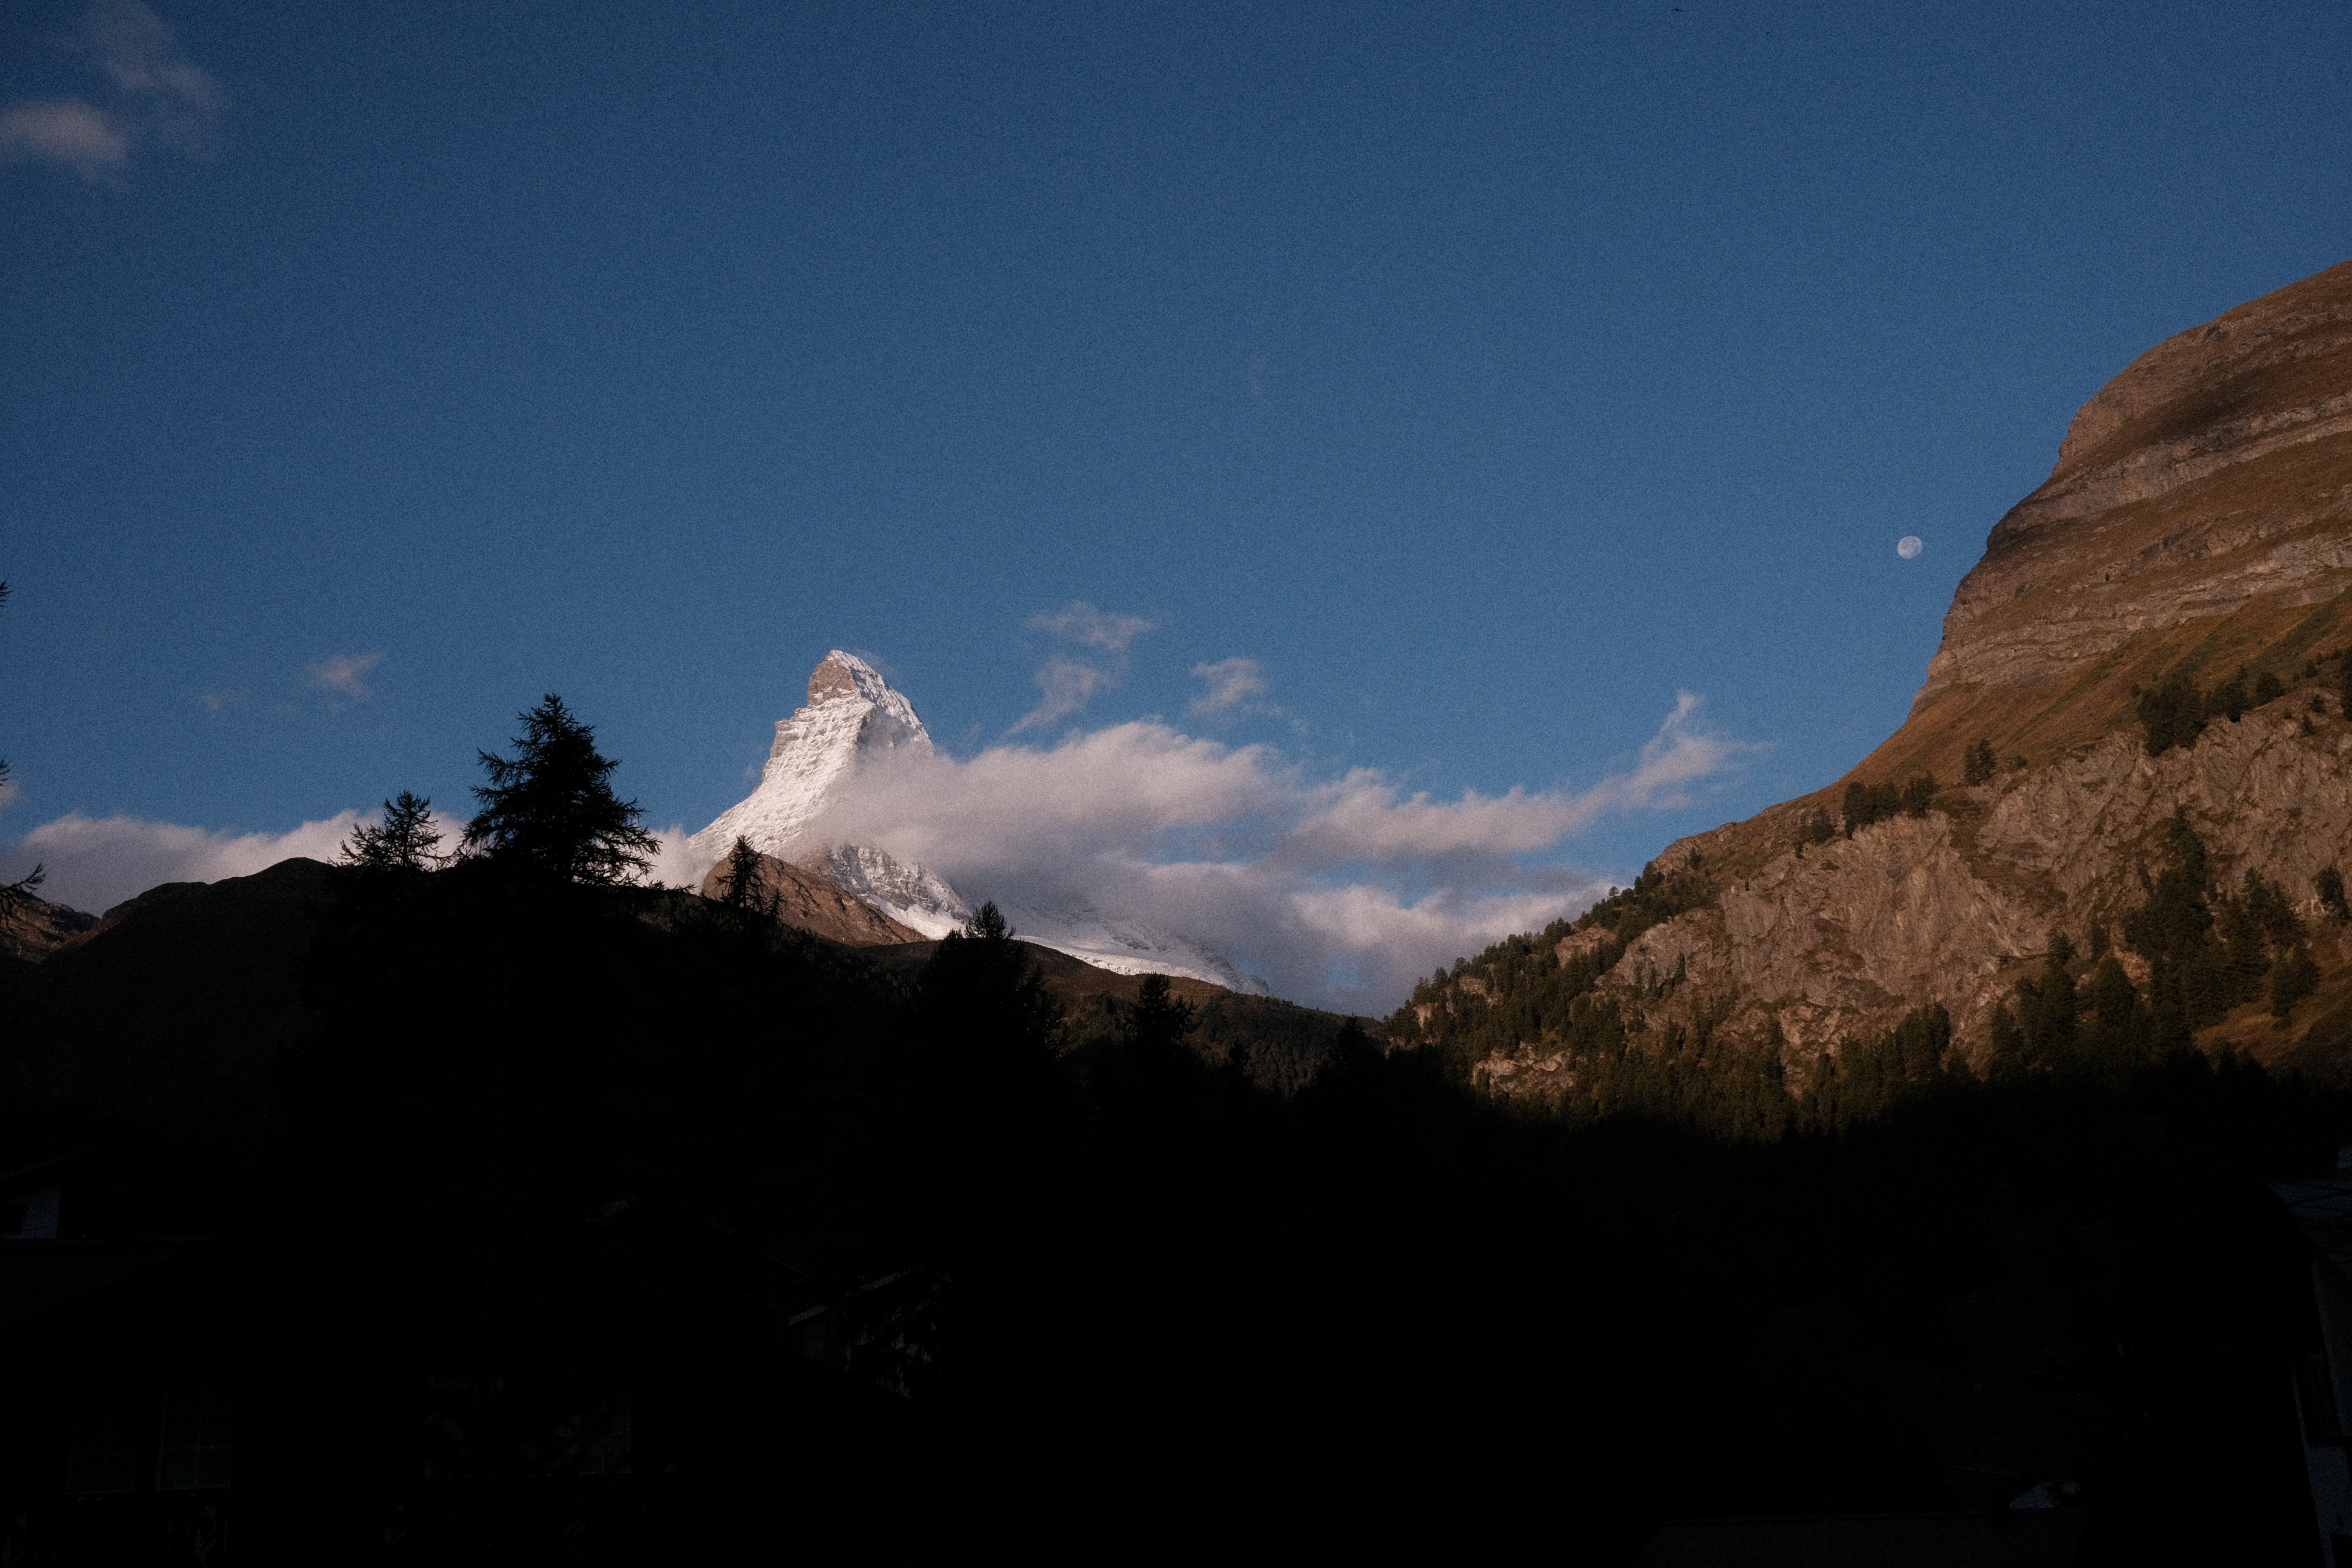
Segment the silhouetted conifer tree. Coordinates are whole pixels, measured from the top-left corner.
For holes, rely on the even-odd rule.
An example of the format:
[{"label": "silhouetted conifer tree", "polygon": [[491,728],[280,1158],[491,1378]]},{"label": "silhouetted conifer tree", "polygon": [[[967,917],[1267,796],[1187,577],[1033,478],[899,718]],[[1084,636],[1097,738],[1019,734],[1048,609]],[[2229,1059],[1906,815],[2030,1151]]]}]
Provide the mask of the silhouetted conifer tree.
[{"label": "silhouetted conifer tree", "polygon": [[1194,1018],[1194,1008],[1172,994],[1167,975],[1155,973],[1143,976],[1139,997],[1128,1018],[1129,1039],[1136,1049],[1157,1052],[1181,1051]]},{"label": "silhouetted conifer tree", "polygon": [[341,862],[370,872],[412,872],[434,869],[443,858],[436,851],[442,837],[431,825],[430,800],[404,790],[395,799],[385,801],[383,819],[377,826],[358,826],[341,847]]},{"label": "silhouetted conifer tree", "polygon": [[626,881],[644,872],[659,845],[641,826],[636,803],[617,798],[608,780],[617,763],[596,752],[593,728],[578,721],[552,693],[540,706],[519,716],[525,731],[512,741],[518,754],[510,760],[484,752],[478,753],[490,782],[473,790],[482,807],[463,836],[466,846],[484,846],[492,859],[572,881],[607,885]]},{"label": "silhouetted conifer tree", "polygon": [[2040,977],[2017,983],[2017,1026],[2023,1037],[2023,1059],[2030,1068],[2053,1069],[2071,1060],[2078,1009],[2078,991],[2068,969],[2073,958],[2072,943],[2063,930],[2053,928],[2049,934],[2044,965]]},{"label": "silhouetted conifer tree", "polygon": [[777,890],[761,891],[761,853],[751,847],[744,837],[738,835],[719,881],[721,906],[746,917],[774,919],[781,905],[781,892]]}]

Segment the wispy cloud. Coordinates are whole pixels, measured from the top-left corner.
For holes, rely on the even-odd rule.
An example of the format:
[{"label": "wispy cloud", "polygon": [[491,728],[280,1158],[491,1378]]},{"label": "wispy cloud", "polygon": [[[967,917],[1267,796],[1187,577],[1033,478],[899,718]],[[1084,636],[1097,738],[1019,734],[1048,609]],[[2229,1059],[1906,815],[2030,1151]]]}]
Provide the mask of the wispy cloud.
[{"label": "wispy cloud", "polygon": [[150,143],[192,157],[208,157],[217,151],[219,130],[230,100],[212,75],[181,54],[169,28],[151,9],[134,0],[94,0],[62,46],[94,60],[112,89],[104,105],[78,95],[26,100],[0,110],[0,158],[60,163],[89,181],[120,177],[137,148]]},{"label": "wispy cloud", "polygon": [[381,651],[355,655],[342,654],[334,655],[310,667],[309,677],[314,686],[353,701],[365,700],[373,694],[363,679],[383,659]]},{"label": "wispy cloud", "polygon": [[1116,654],[1124,654],[1137,637],[1158,628],[1156,624],[1139,616],[1106,613],[1087,601],[1072,601],[1057,611],[1039,611],[1025,622],[1030,629],[1045,631],[1087,647],[1099,648]]},{"label": "wispy cloud", "polygon": [[1017,733],[1054,722],[1081,709],[1096,693],[1115,682],[1106,671],[1055,654],[1037,672],[1034,679],[1045,696],[1039,705],[1013,724],[1009,733]]},{"label": "wispy cloud", "polygon": [[43,161],[63,164],[89,181],[120,173],[127,164],[131,145],[131,129],[116,118],[76,98],[25,100],[0,111],[0,153],[12,161]]},{"label": "wispy cloud", "polygon": [[1044,700],[1006,731],[1014,734],[1050,724],[1076,711],[1100,691],[1115,687],[1126,672],[1128,649],[1137,637],[1156,628],[1156,624],[1142,616],[1105,612],[1087,601],[1072,601],[1058,610],[1036,612],[1024,623],[1029,629],[1047,632],[1065,641],[1100,651],[1102,658],[1092,660],[1075,658],[1058,652],[1051,656],[1034,678],[1044,694]]},{"label": "wispy cloud", "polygon": [[1146,721],[1070,733],[1052,746],[999,743],[967,760],[891,752],[870,767],[848,799],[809,828],[812,841],[874,843],[946,875],[966,896],[1047,908],[1091,907],[1198,935],[1274,984],[1277,994],[1331,1005],[1388,1008],[1431,965],[1582,908],[1601,890],[1601,879],[1559,862],[1573,837],[1609,816],[1685,805],[1758,749],[1706,729],[1697,698],[1685,694],[1627,768],[1580,791],[1516,789],[1442,799],[1406,791],[1376,769],[1319,778],[1267,745],[1228,746]]},{"label": "wispy cloud", "polygon": [[1191,674],[1206,684],[1206,691],[1188,705],[1188,710],[1199,716],[1218,716],[1244,707],[1252,711],[1264,710],[1265,705],[1255,700],[1265,697],[1271,689],[1257,660],[1238,657],[1193,666]]}]

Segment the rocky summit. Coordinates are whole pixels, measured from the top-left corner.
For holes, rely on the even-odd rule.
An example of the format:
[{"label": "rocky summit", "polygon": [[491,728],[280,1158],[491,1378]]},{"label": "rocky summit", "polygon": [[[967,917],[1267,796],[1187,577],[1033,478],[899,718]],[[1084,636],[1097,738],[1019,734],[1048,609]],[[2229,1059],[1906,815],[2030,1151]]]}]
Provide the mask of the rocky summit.
[{"label": "rocky summit", "polygon": [[[2343,264],[2158,343],[2104,387],[2072,420],[2049,479],[1999,521],[1956,595],[1907,722],[1830,788],[1668,847],[1640,888],[1548,936],[1559,962],[1607,963],[1591,994],[1616,1004],[1633,1051],[1694,1039],[1777,1058],[1770,1074],[1798,1091],[1823,1057],[1883,1036],[1919,1008],[1943,1007],[1958,1053],[1980,1068],[2034,977],[2065,970],[2084,984],[2103,956],[2146,993],[2157,955],[2149,914],[2167,870],[2200,879],[2183,903],[2239,987],[2190,1021],[2200,1047],[2242,1048],[2263,1062],[2352,1078],[2352,990],[2337,876],[2352,866],[2352,725],[2344,715],[2352,642],[2352,263]],[[1484,1045],[1478,1077],[1510,1094],[1576,1095],[1574,1053],[1534,1037]],[[1400,1023],[1428,1037],[1456,1009],[1481,1012],[1504,1000],[1506,963],[1493,954],[1420,990]],[[2284,964],[2296,975],[2275,987],[2256,981]]]}]

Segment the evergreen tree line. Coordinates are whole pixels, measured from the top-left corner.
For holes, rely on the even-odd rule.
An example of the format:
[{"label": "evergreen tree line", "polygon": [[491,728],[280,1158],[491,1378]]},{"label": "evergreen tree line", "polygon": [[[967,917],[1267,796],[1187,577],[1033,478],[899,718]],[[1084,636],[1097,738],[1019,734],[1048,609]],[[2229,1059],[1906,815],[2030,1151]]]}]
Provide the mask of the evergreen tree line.
[{"label": "evergreen tree line", "polygon": [[[2078,983],[2074,945],[2064,931],[2053,930],[2041,975],[2019,982],[2012,1001],[1997,1007],[1990,1026],[1990,1072],[1998,1079],[2037,1071],[2082,1072],[2111,1080],[2194,1050],[2193,1035],[2244,1003],[2262,1000],[2282,1023],[2316,987],[2319,977],[2305,926],[2284,890],[2250,867],[2234,892],[2222,890],[2210,878],[2207,846],[2179,811],[2163,832],[2165,865],[2155,877],[2139,868],[2144,901],[2124,915],[2118,934],[2149,966],[2146,991],[2135,985],[2113,951],[2104,924],[2092,927],[2090,973]],[[2324,907],[2342,918],[2343,893],[2341,875],[2329,867],[2314,879]]]},{"label": "evergreen tree line", "polygon": [[[2175,670],[2148,686],[2133,688],[2135,712],[2143,726],[2147,753],[2156,757],[2176,747],[2191,747],[2212,721],[2222,718],[2234,724],[2247,712],[2283,699],[2287,689],[2278,674],[2267,668],[2254,673],[2242,664],[2230,677],[2206,690],[2185,670]],[[2352,705],[2352,645],[2306,661],[2299,672],[2302,679],[2318,679],[2333,689],[2339,704]],[[2310,712],[2323,715],[2328,709],[2325,692],[2315,695]],[[2305,732],[2310,731],[2309,717],[2305,718]]]},{"label": "evergreen tree line", "polygon": [[[1794,846],[1801,858],[1807,847],[1827,843],[1842,832],[1850,840],[1858,830],[1898,816],[1923,819],[1931,808],[1938,787],[1934,774],[1923,772],[1898,784],[1891,780],[1870,784],[1859,780],[1850,781],[1843,795],[1840,816],[1834,819],[1818,805],[1801,816]],[[1968,756],[1967,783],[1977,783],[1977,752],[1972,748]]]},{"label": "evergreen tree line", "polygon": [[1937,789],[1933,775],[1922,773],[1914,776],[1899,786],[1890,780],[1871,785],[1857,780],[1848,784],[1843,801],[1843,814],[1845,837],[1851,838],[1859,829],[1900,815],[1915,818],[1925,818]]},{"label": "evergreen tree line", "polygon": [[[1677,883],[1650,868],[1633,889],[1619,890],[1584,920],[1508,939],[1423,981],[1386,1026],[1391,1038],[1424,1041],[1453,1081],[1468,1084],[1478,1063],[1496,1054],[1561,1058],[1555,1111],[1572,1120],[1633,1114],[1735,1140],[1843,1131],[1921,1095],[1958,1093],[1979,1083],[1941,1005],[1929,1003],[1885,1034],[1819,1058],[1800,1097],[1786,1092],[1777,1035],[1740,1047],[1717,1038],[1727,1000],[1701,1001],[1690,1024],[1668,1022],[1645,1044],[1646,1023],[1594,992],[1624,955],[1617,931],[1643,931],[1667,908],[1695,907],[1706,894],[1695,870]],[[2233,891],[2212,885],[2204,840],[2177,812],[2161,837],[2161,872],[2139,871],[2145,900],[2124,916],[2116,931],[2095,923],[2084,963],[2064,931],[2053,930],[2041,973],[2022,979],[1991,1016],[1983,1058],[1986,1080],[2006,1084],[2033,1074],[2086,1076],[2115,1086],[2194,1052],[2193,1034],[2257,999],[2284,1022],[2319,983],[2307,932],[2284,889],[2250,868]],[[1685,984],[1681,963],[1669,974],[1631,976],[1633,1005],[1661,1001]],[[2320,903],[2339,920],[2349,916],[2342,876],[2331,866],[2314,879]],[[2112,935],[2148,963],[2147,985],[2136,986],[2110,943]],[[1559,960],[1563,937],[1598,928],[1612,939]]]}]

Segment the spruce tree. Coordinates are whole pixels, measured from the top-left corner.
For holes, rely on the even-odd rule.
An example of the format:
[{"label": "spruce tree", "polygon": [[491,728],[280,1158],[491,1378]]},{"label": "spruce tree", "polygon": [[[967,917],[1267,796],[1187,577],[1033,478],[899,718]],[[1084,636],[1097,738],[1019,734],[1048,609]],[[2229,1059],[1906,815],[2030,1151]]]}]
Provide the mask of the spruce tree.
[{"label": "spruce tree", "polygon": [[549,694],[539,707],[518,715],[525,731],[512,740],[517,754],[511,760],[483,752],[478,753],[489,783],[473,789],[482,809],[465,831],[464,845],[486,847],[490,859],[567,881],[607,885],[628,881],[646,871],[658,842],[641,826],[636,802],[618,799],[608,780],[617,763],[595,752],[593,730],[569,712],[559,696]]},{"label": "spruce tree", "polygon": [[430,801],[404,790],[395,799],[384,802],[384,815],[380,826],[358,826],[341,847],[341,863],[372,872],[426,871],[435,868],[443,858],[436,851],[442,836],[431,826]]},{"label": "spruce tree", "polygon": [[1160,1052],[1181,1051],[1193,1021],[1193,1008],[1172,994],[1168,976],[1153,973],[1142,978],[1139,998],[1129,1018],[1129,1037],[1135,1049]]},{"label": "spruce tree", "polygon": [[2204,727],[2205,706],[2192,679],[2186,673],[2175,672],[2137,694],[2136,709],[2145,731],[2147,754],[2158,756],[2176,746],[2191,746]]},{"label": "spruce tree", "polygon": [[742,915],[773,917],[781,902],[779,892],[761,892],[761,853],[751,847],[744,837],[739,834],[719,879],[720,904]]}]

